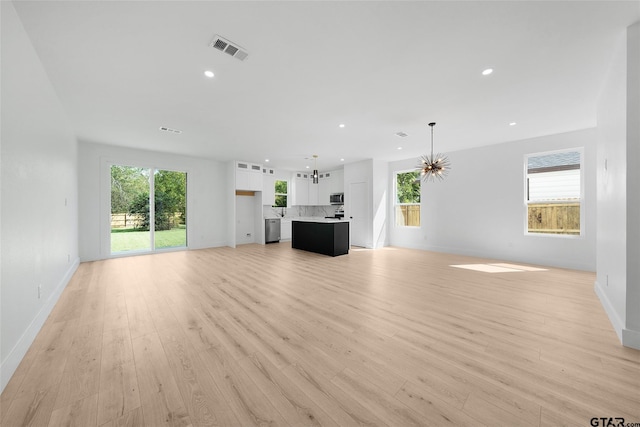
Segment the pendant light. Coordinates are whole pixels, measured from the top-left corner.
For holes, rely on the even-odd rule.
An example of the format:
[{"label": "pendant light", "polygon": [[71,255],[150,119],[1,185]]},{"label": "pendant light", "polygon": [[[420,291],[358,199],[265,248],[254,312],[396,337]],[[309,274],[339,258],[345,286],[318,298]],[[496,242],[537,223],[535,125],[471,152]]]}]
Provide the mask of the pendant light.
[{"label": "pendant light", "polygon": [[314,184],[318,184],[319,182],[319,175],[317,167],[317,161],[318,155],[315,154],[313,155],[314,161],[313,179],[312,182]]},{"label": "pendant light", "polygon": [[442,180],[448,174],[450,167],[450,163],[447,157],[439,153],[434,156],[433,147],[433,129],[436,123],[434,122],[428,124],[431,129],[431,152],[430,156],[426,155],[421,156],[420,160],[421,162],[418,167],[423,181],[434,181],[437,179]]}]

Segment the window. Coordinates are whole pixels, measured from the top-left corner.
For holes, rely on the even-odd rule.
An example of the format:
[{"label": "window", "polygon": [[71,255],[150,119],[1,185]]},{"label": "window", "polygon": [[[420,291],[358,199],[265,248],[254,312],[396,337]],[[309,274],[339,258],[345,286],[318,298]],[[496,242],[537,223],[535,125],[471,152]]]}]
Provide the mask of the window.
[{"label": "window", "polygon": [[525,160],[526,172],[526,190],[525,199],[527,210],[527,233],[534,234],[573,235],[581,235],[582,176],[582,149],[575,150],[528,155]]},{"label": "window", "polygon": [[288,189],[288,182],[281,180],[275,180],[275,202],[274,207],[287,207]]},{"label": "window", "polygon": [[420,227],[420,199],[421,183],[419,171],[405,171],[403,172],[397,172],[395,176],[396,189],[395,194],[395,206],[396,226]]}]

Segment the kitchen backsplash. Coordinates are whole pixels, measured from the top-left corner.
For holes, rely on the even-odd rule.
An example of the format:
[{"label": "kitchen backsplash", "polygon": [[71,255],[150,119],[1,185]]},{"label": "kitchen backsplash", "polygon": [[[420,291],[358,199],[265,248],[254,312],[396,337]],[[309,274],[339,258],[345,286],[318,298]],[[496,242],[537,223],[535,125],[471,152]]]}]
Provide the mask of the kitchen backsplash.
[{"label": "kitchen backsplash", "polygon": [[334,216],[336,210],[339,207],[335,205],[317,206],[296,206],[285,208],[273,207],[269,205],[263,205],[263,215],[265,218],[280,217],[290,218],[303,217],[319,217]]}]

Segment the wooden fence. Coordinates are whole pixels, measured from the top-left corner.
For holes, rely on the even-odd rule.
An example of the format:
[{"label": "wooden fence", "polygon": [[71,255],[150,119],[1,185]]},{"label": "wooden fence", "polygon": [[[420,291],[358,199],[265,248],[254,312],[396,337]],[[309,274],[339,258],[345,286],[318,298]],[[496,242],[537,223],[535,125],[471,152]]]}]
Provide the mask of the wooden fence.
[{"label": "wooden fence", "polygon": [[143,216],[139,214],[117,213],[111,213],[111,229],[118,228],[130,228],[134,227],[137,223],[142,222]]},{"label": "wooden fence", "polygon": [[420,205],[400,205],[396,207],[396,226],[420,226]]},{"label": "wooden fence", "polygon": [[[580,203],[575,202],[573,203],[547,203],[529,204],[528,209],[528,232],[533,233],[580,235]],[[420,226],[420,205],[400,205],[396,207],[396,226]]]},{"label": "wooden fence", "polygon": [[532,233],[580,235],[580,203],[539,203],[528,205],[528,231]]},{"label": "wooden fence", "polygon": [[[111,229],[124,228],[132,228],[143,221],[144,217],[140,214],[118,213],[111,213]],[[170,219],[171,226],[176,228],[179,224],[183,224],[184,222],[180,213],[175,213]]]}]

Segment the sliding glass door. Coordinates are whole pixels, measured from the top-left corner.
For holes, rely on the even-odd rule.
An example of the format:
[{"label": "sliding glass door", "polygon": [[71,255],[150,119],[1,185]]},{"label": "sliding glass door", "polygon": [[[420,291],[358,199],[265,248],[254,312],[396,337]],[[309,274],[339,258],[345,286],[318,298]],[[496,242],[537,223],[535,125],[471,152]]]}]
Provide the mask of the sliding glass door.
[{"label": "sliding glass door", "polygon": [[147,252],[158,249],[187,247],[186,233],[186,194],[187,176],[186,172],[173,171],[118,165],[111,165],[111,254],[118,254],[132,252]]},{"label": "sliding glass door", "polygon": [[185,172],[181,172],[164,170],[155,170],[154,175],[154,186],[155,200],[154,223],[155,227],[154,242],[155,249],[182,247],[186,247],[187,243],[186,234],[186,183],[187,176]]},{"label": "sliding glass door", "polygon": [[149,169],[118,165],[111,165],[111,253],[134,251],[151,251],[151,233],[148,220],[150,214],[149,207],[149,196],[150,192]]}]

